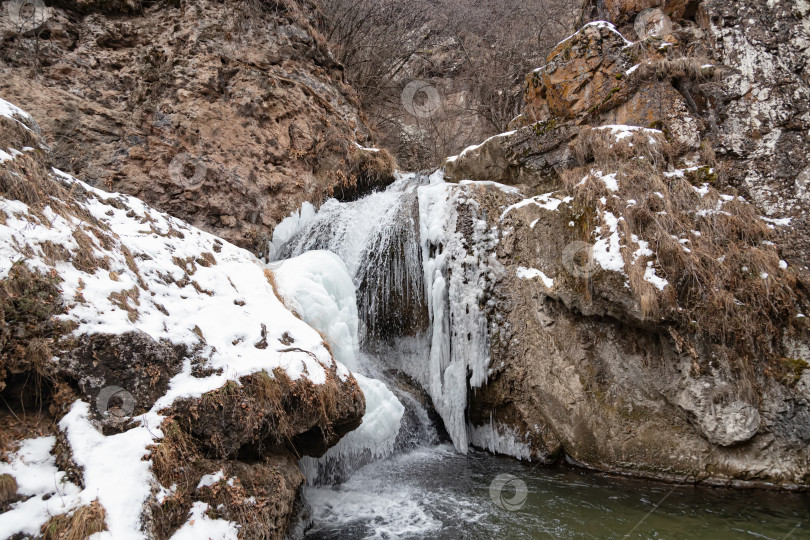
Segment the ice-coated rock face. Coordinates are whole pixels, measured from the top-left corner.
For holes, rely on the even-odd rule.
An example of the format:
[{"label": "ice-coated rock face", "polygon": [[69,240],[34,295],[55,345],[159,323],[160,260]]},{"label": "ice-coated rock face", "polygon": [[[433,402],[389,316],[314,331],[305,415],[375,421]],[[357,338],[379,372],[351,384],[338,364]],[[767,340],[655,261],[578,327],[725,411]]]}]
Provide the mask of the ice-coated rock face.
[{"label": "ice-coated rock face", "polygon": [[[795,384],[767,376],[759,364],[754,373],[740,372],[739,360],[707,345],[693,354],[678,349],[680,336],[669,333],[667,321],[657,322],[642,318],[622,272],[605,269],[595,260],[587,278],[579,277],[566,258],[575,213],[571,202],[522,204],[521,197],[483,183],[473,182],[453,187],[458,198],[475,202],[487,216],[489,230],[498,229],[497,260],[504,270],[497,275],[486,300],[488,320],[493,321],[487,382],[468,394],[467,418],[472,445],[523,459],[554,461],[562,455],[574,462],[601,470],[681,481],[685,479],[722,484],[768,483],[792,486],[807,484],[810,434],[810,402],[807,398],[810,369],[799,370]],[[810,356],[797,350],[795,354],[806,361]],[[622,250],[630,242],[621,237]]]}]

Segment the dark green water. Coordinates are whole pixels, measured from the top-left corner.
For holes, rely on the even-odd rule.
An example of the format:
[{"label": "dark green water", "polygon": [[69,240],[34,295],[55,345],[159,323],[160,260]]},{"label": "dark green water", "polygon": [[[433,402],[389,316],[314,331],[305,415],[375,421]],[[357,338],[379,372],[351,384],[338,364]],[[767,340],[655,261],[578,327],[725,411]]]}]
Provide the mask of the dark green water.
[{"label": "dark green water", "polygon": [[[418,449],[366,466],[340,487],[309,488],[307,496],[313,509],[314,526],[307,535],[307,539],[400,538],[452,539],[626,538],[641,539],[810,539],[810,494],[795,494],[757,490],[735,490],[675,485],[619,478],[568,468],[545,468],[473,451],[466,456],[458,454],[449,445]],[[490,489],[496,479],[509,480],[502,490]]]}]

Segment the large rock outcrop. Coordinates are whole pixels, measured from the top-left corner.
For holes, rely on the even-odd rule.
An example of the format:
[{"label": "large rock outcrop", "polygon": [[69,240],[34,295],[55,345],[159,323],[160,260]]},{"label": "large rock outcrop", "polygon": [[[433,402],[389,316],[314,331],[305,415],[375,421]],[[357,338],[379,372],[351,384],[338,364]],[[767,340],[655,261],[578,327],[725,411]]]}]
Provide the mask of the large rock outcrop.
[{"label": "large rock outcrop", "polygon": [[23,104],[38,121],[59,168],[97,186],[134,195],[159,209],[261,255],[274,226],[305,201],[318,205],[327,197],[350,198],[391,181],[394,163],[388,152],[363,149],[370,137],[352,89],[342,82],[342,67],[336,63],[316,28],[319,14],[313,3],[295,0],[269,3],[238,0],[234,2],[157,3],[125,2],[57,2],[34,17],[43,23],[22,28],[11,17],[0,17],[0,93],[8,100]]},{"label": "large rock outcrop", "polygon": [[[348,369],[334,360],[324,337],[292,313],[275,294],[272,274],[250,253],[150,207],[134,197],[98,190],[53,167],[53,158],[30,115],[0,99],[0,336],[0,395],[9,409],[2,412],[0,471],[18,478],[19,490],[3,497],[0,536],[80,534],[106,531],[109,538],[166,538],[182,528],[192,536],[222,530],[248,537],[283,538],[289,531],[291,522],[300,510],[303,476],[297,463],[301,456],[320,457],[344,435],[360,425],[365,409],[364,395]],[[55,478],[51,483],[21,482],[42,473]]]},{"label": "large rock outcrop", "polygon": [[[542,66],[526,77],[526,112],[513,122],[515,131],[497,136],[446,161],[448,180],[492,180],[520,188],[520,192],[465,183],[460,200],[475,200],[477,216],[499,231],[497,276],[489,302],[491,373],[486,385],[476,391],[467,411],[474,443],[491,449],[549,461],[564,455],[573,462],[602,470],[683,481],[806,487],[810,481],[810,352],[808,331],[806,193],[810,81],[807,70],[810,7],[804,3],[711,0],[702,2],[588,2],[585,21],[600,17],[558,45]],[[470,223],[457,223],[458,231],[471,231]]]}]

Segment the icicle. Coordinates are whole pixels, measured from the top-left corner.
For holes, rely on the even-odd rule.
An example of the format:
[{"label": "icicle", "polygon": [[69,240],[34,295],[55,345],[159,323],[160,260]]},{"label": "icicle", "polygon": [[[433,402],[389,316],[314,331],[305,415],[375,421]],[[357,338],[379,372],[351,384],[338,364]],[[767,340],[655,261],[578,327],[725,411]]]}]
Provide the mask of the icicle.
[{"label": "icicle", "polygon": [[[433,176],[430,185],[418,188],[420,216],[420,234],[423,256],[424,277],[432,328],[430,355],[427,365],[421,369],[411,366],[411,374],[425,386],[433,401],[457,450],[465,453],[469,442],[465,414],[467,399],[468,373],[470,386],[474,388],[486,384],[489,361],[489,340],[486,315],[480,309],[487,286],[486,282],[488,253],[494,246],[493,236],[486,226],[486,222],[476,218],[476,205],[461,198],[461,192],[458,186],[443,183]],[[461,233],[459,222],[463,219],[472,224],[471,236],[467,238]],[[462,217],[458,213],[463,204],[468,214]]]}]

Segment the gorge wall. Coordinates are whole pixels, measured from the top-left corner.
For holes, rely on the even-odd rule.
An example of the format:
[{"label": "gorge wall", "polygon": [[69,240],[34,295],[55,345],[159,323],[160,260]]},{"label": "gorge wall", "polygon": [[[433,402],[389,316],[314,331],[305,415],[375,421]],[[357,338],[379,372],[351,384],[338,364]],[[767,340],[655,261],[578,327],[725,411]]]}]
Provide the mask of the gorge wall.
[{"label": "gorge wall", "polygon": [[[4,2],[0,24],[0,137],[2,289],[0,336],[0,392],[8,406],[3,412],[1,480],[38,476],[37,463],[67,486],[53,499],[53,482],[2,484],[0,536],[104,533],[116,538],[227,533],[282,538],[302,511],[300,457],[319,457],[360,424],[365,408],[364,396],[353,377],[333,359],[325,339],[283,307],[259,261],[230,242],[263,256],[274,225],[305,201],[318,205],[329,196],[349,200],[393,180],[394,161],[386,151],[368,149],[370,136],[352,89],[342,82],[342,72],[316,28],[320,14],[313,2],[61,2],[37,3],[33,18],[19,14],[19,2]],[[131,484],[122,497],[120,481]],[[222,317],[233,323],[229,336]]]},{"label": "gorge wall", "polygon": [[548,461],[560,458],[601,470],[682,481],[807,487],[810,460],[810,379],[807,325],[807,157],[810,135],[808,49],[809,6],[803,2],[716,2],[588,2],[583,28],[557,46],[544,65],[528,75],[525,88],[526,112],[513,121],[514,130],[467,149],[444,164],[448,180],[492,180],[520,189],[468,183],[458,188],[458,200],[476,207],[472,218],[458,219],[457,231],[470,231],[480,218],[499,231],[498,259],[487,299],[491,356],[489,380],[471,399],[468,414],[474,444],[504,453]]},{"label": "gorge wall", "polygon": [[348,199],[392,180],[394,161],[387,152],[364,151],[370,137],[353,90],[342,82],[342,68],[332,57],[325,41],[316,29],[320,15],[314,2],[287,1],[271,2],[252,1],[175,3],[125,2],[55,2],[40,11],[43,22],[29,28],[7,16],[0,18],[0,92],[6,99],[24,106],[38,120],[57,167],[104,189],[125,192],[223,238],[261,254],[275,225],[305,201],[318,205],[329,196]]}]

